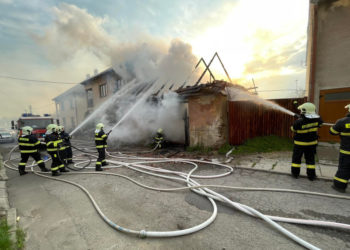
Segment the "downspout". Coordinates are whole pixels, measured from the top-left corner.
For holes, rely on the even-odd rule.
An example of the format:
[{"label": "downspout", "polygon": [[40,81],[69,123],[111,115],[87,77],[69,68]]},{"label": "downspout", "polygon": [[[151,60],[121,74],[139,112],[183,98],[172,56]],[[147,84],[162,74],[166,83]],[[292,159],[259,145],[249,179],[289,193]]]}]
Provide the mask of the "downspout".
[{"label": "downspout", "polygon": [[314,102],[315,98],[315,84],[316,64],[317,44],[318,21],[318,15],[317,8],[318,6],[316,2],[313,7],[312,20],[313,24],[312,29],[312,42],[310,68],[310,75],[309,94],[308,101],[310,102]]}]

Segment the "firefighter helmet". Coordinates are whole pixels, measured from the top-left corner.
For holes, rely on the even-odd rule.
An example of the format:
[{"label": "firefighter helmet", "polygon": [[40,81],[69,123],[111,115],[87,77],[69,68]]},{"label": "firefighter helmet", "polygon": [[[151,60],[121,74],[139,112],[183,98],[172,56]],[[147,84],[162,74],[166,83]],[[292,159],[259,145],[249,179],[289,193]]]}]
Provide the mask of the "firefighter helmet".
[{"label": "firefighter helmet", "polygon": [[22,128],[22,134],[25,135],[30,135],[32,133],[33,129],[33,128],[29,126],[26,126]]},{"label": "firefighter helmet", "polygon": [[49,124],[46,129],[47,129],[48,134],[49,133],[52,133],[57,131],[57,127],[59,127],[55,124]]},{"label": "firefighter helmet", "polygon": [[161,128],[160,128],[156,131],[159,133],[163,133],[163,129]]},{"label": "firefighter helmet", "polygon": [[96,126],[97,131],[98,130],[101,130],[104,126],[104,124],[102,123],[98,123]]},{"label": "firefighter helmet", "polygon": [[303,114],[316,114],[316,108],[314,104],[309,102],[307,102],[299,106],[298,107],[298,108],[301,112]]},{"label": "firefighter helmet", "polygon": [[345,106],[345,109],[348,109],[349,113],[350,111],[350,104],[349,104]]}]

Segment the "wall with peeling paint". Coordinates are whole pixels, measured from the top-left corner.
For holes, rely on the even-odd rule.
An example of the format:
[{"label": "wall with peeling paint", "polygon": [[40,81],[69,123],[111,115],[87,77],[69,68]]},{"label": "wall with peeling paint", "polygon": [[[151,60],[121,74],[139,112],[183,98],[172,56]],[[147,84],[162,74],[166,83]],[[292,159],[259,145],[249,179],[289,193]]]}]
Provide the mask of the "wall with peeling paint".
[{"label": "wall with peeling paint", "polygon": [[188,106],[189,128],[189,140],[190,146],[195,146],[199,145],[207,147],[219,147],[224,144],[228,142],[228,133],[227,110],[227,97],[221,94],[214,93],[212,94],[203,95],[197,96],[193,96],[188,98]]}]

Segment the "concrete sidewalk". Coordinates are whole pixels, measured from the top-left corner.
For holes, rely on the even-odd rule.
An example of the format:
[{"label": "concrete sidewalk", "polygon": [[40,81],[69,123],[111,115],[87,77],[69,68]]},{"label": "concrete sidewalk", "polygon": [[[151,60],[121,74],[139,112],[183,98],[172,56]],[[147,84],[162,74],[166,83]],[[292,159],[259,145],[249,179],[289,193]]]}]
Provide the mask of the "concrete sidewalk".
[{"label": "concrete sidewalk", "polygon": [[[291,175],[291,164],[292,152],[273,152],[271,153],[265,153],[245,155],[235,156],[232,157],[231,161],[227,162],[227,164],[238,168],[244,169],[248,169],[256,171],[261,171],[273,173],[284,174]],[[316,174],[319,179],[332,180],[338,168],[339,144],[320,143],[317,149],[316,162]],[[303,159],[300,176],[306,177],[306,165],[304,159]],[[227,159],[220,159],[221,163],[229,160]]]}]

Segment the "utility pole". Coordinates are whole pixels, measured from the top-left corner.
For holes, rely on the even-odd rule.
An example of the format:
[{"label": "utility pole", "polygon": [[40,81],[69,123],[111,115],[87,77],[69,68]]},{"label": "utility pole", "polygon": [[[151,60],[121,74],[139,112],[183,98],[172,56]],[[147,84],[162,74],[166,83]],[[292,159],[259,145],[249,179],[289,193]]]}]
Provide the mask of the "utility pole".
[{"label": "utility pole", "polygon": [[29,113],[32,114],[32,105],[29,105]]}]

